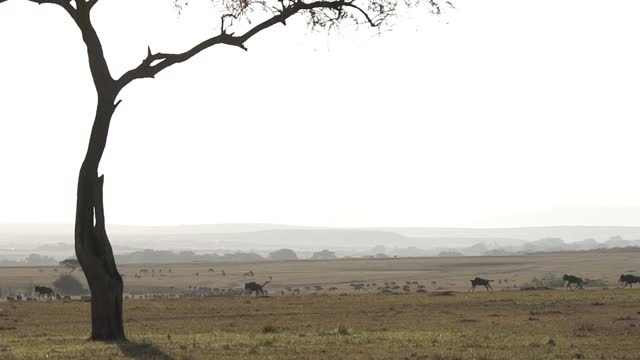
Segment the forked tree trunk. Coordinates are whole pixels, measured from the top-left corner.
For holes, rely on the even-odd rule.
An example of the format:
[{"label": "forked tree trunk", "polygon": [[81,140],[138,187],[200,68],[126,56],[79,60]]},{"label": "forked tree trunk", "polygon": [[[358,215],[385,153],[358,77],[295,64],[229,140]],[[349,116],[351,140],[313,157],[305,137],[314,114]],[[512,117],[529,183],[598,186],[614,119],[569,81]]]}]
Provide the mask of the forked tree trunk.
[{"label": "forked tree trunk", "polygon": [[101,93],[98,97],[98,104],[87,152],[79,174],[77,194],[77,201],[75,231],[75,248],[77,257],[86,277],[91,293],[91,309],[92,331],[91,336],[92,340],[113,341],[121,341],[126,340],[123,324],[123,282],[116,266],[111,246],[106,233],[103,202],[103,190],[104,176],[98,176],[98,167],[106,145],[110,121],[117,105],[114,104],[115,95]]}]

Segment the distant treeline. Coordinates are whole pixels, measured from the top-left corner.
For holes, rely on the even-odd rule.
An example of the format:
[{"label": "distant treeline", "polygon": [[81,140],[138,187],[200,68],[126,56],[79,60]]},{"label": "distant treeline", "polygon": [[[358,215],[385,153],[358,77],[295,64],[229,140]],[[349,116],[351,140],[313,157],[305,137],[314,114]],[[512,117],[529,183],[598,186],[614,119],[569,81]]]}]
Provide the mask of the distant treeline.
[{"label": "distant treeline", "polygon": [[26,258],[22,260],[4,259],[0,259],[0,267],[25,267],[48,266],[54,266],[58,265],[58,261],[53,258],[36,254],[29,254]]},{"label": "distant treeline", "polygon": [[250,252],[243,252],[229,253],[221,255],[215,254],[197,254],[192,251],[184,251],[178,252],[159,250],[148,250],[139,251],[128,254],[119,255],[115,255],[116,261],[120,264],[161,263],[178,263],[201,262],[248,262],[266,260],[262,255]]},{"label": "distant treeline", "polygon": [[[241,252],[227,253],[220,255],[215,253],[207,254],[197,254],[192,251],[184,251],[178,252],[147,249],[128,254],[115,256],[118,263],[123,264],[156,263],[178,263],[201,262],[248,262],[274,260],[294,260],[298,259],[296,252],[290,249],[282,249],[271,252],[266,257],[256,253],[250,252]],[[323,250],[312,254],[311,259],[324,260],[336,258],[335,252],[327,250]]]},{"label": "distant treeline", "polygon": [[543,251],[526,253],[526,255],[542,255],[555,254],[578,253],[640,253],[640,246],[628,246],[626,247],[602,248],[586,250],[577,250],[555,251]]}]

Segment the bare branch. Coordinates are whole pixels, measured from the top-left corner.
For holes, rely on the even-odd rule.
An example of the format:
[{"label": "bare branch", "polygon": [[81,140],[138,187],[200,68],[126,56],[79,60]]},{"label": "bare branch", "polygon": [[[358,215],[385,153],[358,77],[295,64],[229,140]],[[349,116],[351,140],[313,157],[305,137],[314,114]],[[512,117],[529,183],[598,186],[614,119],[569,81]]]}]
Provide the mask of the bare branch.
[{"label": "bare branch", "polygon": [[258,24],[242,35],[236,36],[232,33],[227,33],[224,20],[228,18],[237,18],[237,15],[228,14],[222,16],[221,33],[202,42],[182,53],[152,53],[149,48],[147,57],[135,68],[124,73],[116,82],[117,92],[134,80],[144,78],[153,78],[161,71],[173,65],[184,62],[204,50],[219,44],[225,44],[247,50],[244,44],[256,34],[278,23],[286,24],[286,20],[297,13],[308,12],[316,10],[332,10],[337,11],[339,15],[334,20],[344,19],[344,9],[351,9],[362,16],[367,24],[373,27],[379,27],[386,17],[388,11],[384,9],[376,9],[377,17],[370,16],[366,11],[355,4],[354,0],[318,1],[307,3],[297,0],[285,6],[278,10],[277,14]]},{"label": "bare branch", "polygon": [[[36,3],[40,5],[45,4],[52,4],[60,6],[63,8],[73,17],[75,16],[76,9],[71,5],[71,0],[27,0]],[[7,0],[3,0],[1,1],[5,1]]]}]

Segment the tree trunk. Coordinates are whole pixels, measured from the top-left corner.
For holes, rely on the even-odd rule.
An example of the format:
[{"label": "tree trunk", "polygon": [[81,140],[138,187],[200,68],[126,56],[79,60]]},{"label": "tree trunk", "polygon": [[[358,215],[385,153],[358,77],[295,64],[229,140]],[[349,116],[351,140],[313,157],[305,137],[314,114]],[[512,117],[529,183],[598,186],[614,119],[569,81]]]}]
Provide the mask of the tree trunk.
[{"label": "tree trunk", "polygon": [[104,93],[99,93],[97,109],[86,156],[80,170],[78,183],[75,231],[75,248],[77,257],[86,277],[91,293],[91,312],[92,328],[91,339],[105,341],[126,341],[123,324],[123,281],[116,267],[112,249],[106,232],[104,215],[103,198],[103,190],[104,176],[98,176],[98,167],[105,148],[111,118],[117,106],[114,102],[116,94]]}]

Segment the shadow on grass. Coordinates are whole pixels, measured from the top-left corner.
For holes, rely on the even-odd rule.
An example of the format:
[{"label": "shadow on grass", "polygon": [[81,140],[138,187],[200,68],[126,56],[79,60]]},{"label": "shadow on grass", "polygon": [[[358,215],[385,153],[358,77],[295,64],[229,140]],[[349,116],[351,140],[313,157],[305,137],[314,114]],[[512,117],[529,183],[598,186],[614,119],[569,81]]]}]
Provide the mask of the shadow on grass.
[{"label": "shadow on grass", "polygon": [[128,342],[121,342],[117,343],[118,346],[122,353],[127,357],[135,359],[174,360],[174,358],[160,349],[158,346],[151,343],[145,343],[147,342],[139,343],[130,341]]}]

